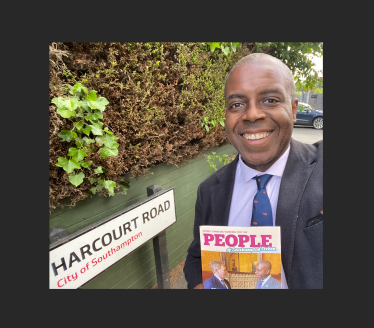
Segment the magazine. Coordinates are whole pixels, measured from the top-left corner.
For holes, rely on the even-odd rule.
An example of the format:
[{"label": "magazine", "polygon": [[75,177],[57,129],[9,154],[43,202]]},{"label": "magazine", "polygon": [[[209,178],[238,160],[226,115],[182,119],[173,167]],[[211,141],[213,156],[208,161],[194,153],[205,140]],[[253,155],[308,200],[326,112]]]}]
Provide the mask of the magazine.
[{"label": "magazine", "polygon": [[280,226],[248,227],[210,226],[200,226],[201,258],[204,289],[281,289],[281,284],[282,278],[281,271],[281,245]]}]

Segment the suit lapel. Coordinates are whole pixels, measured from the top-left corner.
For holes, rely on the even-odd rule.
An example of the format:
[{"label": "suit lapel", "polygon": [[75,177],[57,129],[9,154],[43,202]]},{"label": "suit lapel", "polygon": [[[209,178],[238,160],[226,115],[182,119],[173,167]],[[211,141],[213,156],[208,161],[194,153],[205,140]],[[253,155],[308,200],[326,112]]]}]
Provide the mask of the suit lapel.
[{"label": "suit lapel", "polygon": [[234,184],[235,180],[236,168],[239,156],[238,154],[233,161],[222,168],[217,172],[217,179],[219,183],[215,185],[210,188],[211,196],[211,201],[212,225],[223,226],[227,226],[228,224],[231,202]]},{"label": "suit lapel", "polygon": [[310,176],[314,169],[315,165],[315,153],[310,150],[307,146],[295,140],[291,139],[290,152],[280,185],[276,216],[276,221],[275,225],[281,227],[281,254],[283,266],[285,273],[288,286],[290,286],[290,276],[295,237],[296,225],[298,216],[300,201]]},{"label": "suit lapel", "polygon": [[216,287],[223,287],[222,284],[218,278],[214,275]]}]

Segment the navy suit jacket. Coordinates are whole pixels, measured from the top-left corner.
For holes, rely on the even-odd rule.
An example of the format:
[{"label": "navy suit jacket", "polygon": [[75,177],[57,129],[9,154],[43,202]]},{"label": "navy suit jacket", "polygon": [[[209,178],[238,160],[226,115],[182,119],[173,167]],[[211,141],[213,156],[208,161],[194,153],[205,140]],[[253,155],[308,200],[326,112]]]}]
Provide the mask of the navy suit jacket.
[{"label": "navy suit jacket", "polygon": [[[222,284],[218,278],[214,275],[208,279],[204,281],[204,289],[210,289],[214,288],[219,289],[226,289]],[[228,280],[226,279],[224,279],[224,280],[228,287],[228,289],[231,289],[231,287]]]},{"label": "navy suit jacket", "polygon": [[[289,155],[281,181],[277,206],[275,226],[281,226],[281,256],[287,282],[289,289],[311,288],[316,289],[323,288],[323,220],[308,227],[308,221],[317,216],[323,208],[323,140],[312,145],[299,142],[291,138]],[[193,231],[194,238],[188,249],[184,270],[185,277],[189,288],[193,288],[202,282],[201,255],[199,225],[208,225],[227,226],[228,223],[238,155],[235,160],[219,169],[200,184],[198,188],[195,209],[195,219]]]}]

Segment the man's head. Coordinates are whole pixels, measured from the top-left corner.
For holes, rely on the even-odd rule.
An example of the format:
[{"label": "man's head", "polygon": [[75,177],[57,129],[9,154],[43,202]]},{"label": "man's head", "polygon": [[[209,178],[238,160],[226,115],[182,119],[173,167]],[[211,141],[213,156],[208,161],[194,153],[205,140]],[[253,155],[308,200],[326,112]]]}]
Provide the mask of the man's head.
[{"label": "man's head", "polygon": [[223,261],[212,261],[210,264],[211,269],[213,273],[217,275],[220,279],[224,279],[226,277],[227,273],[226,267]]},{"label": "man's head", "polygon": [[263,260],[261,261],[259,261],[256,266],[256,270],[255,272],[257,279],[264,279],[269,276],[271,269],[271,264],[269,261]]},{"label": "man's head", "polygon": [[288,67],[279,60],[269,55],[263,54],[253,54],[243,58],[233,67],[228,76],[225,87],[226,117],[225,129],[228,139],[241,155],[245,164],[259,171],[264,171],[272,165],[284,152],[288,148],[293,128],[293,124],[296,120],[296,113],[298,106],[298,99],[293,97],[295,89],[292,75]]}]

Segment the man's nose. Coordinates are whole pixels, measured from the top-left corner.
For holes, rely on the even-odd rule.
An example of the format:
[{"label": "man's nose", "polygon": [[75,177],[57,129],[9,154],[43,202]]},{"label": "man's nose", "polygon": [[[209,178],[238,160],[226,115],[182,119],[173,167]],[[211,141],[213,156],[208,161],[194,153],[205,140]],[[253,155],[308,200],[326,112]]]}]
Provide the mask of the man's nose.
[{"label": "man's nose", "polygon": [[253,123],[258,120],[260,119],[264,119],[266,116],[266,115],[260,107],[259,107],[257,103],[253,102],[254,103],[250,103],[248,108],[242,118],[246,120],[248,120]]}]

